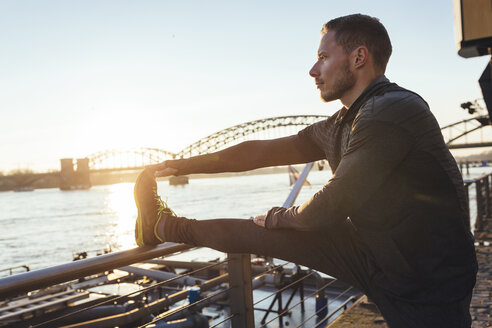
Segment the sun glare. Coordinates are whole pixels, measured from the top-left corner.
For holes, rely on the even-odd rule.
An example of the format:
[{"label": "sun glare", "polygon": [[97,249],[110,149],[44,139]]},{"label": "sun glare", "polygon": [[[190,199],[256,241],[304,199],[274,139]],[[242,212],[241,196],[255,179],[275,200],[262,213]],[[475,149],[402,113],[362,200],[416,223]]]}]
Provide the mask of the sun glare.
[{"label": "sun glare", "polygon": [[135,247],[134,234],[134,226],[137,212],[133,197],[133,184],[129,183],[123,183],[110,186],[111,190],[108,199],[108,209],[113,212],[116,218],[114,229],[111,233],[110,239],[114,242],[111,243],[119,249],[127,249]]}]

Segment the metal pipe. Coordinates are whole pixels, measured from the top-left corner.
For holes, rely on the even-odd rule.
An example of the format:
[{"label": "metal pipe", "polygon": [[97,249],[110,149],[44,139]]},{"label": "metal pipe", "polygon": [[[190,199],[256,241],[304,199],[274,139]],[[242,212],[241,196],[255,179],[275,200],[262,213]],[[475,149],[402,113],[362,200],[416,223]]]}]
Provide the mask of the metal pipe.
[{"label": "metal pipe", "polygon": [[118,270],[124,271],[130,273],[140,276],[145,276],[154,279],[158,281],[163,281],[174,278],[179,278],[173,281],[174,284],[187,285],[194,285],[202,283],[206,280],[195,277],[184,276],[177,274],[158,270],[150,269],[146,269],[133,266],[126,266],[124,267],[119,267]]},{"label": "metal pipe", "polygon": [[448,148],[451,149],[456,149],[475,148],[488,147],[492,146],[492,142],[481,142],[479,143],[474,143],[456,144],[447,144]]},{"label": "metal pipe", "polygon": [[[212,261],[205,262],[201,261],[195,261],[191,262],[187,261],[182,261],[159,259],[152,259],[144,262],[148,263],[160,265],[164,265],[168,267],[175,268],[198,269],[209,266],[212,264],[217,263]],[[266,270],[265,266],[256,264],[251,264],[251,271],[255,274],[259,274],[265,272]],[[227,263],[215,267],[213,270],[227,270]]]},{"label": "metal pipe", "polygon": [[146,246],[107,254],[50,267],[19,274],[0,279],[0,299],[21,294],[27,292],[84,277],[94,274],[114,269],[153,258],[174,253],[188,249],[193,247],[185,244],[166,243],[155,246]]},{"label": "metal pipe", "polygon": [[[199,269],[208,266],[214,263],[216,263],[211,261],[206,262],[202,261],[192,261],[194,262],[186,261],[169,260],[157,259],[152,259],[144,262],[148,263],[162,265],[163,265],[174,268],[178,268]],[[226,264],[222,265],[225,269]],[[222,267],[218,267],[216,268],[220,268]]]},{"label": "metal pipe", "polygon": [[311,169],[313,165],[313,162],[311,162],[306,164],[304,168],[296,182],[293,187],[290,193],[285,201],[283,205],[283,207],[287,208],[292,206],[294,203],[301,189],[304,184]]},{"label": "metal pipe", "polygon": [[198,313],[193,314],[185,317],[179,320],[168,322],[170,321],[158,321],[153,324],[148,326],[150,328],[200,328],[209,327],[208,321],[207,317],[203,315]]}]

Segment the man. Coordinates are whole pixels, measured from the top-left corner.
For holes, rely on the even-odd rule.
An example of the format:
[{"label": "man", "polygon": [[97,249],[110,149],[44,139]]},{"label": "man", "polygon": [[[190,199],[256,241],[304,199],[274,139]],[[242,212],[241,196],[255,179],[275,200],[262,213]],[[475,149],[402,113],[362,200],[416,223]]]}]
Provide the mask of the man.
[{"label": "man", "polygon": [[[184,159],[167,161],[143,171],[135,186],[135,197],[139,212],[136,227],[136,237],[138,245],[152,245],[167,241],[180,242],[229,252],[262,254],[295,262],[332,275],[358,288],[375,301],[390,327],[470,327],[471,319],[468,311],[477,268],[472,235],[464,223],[469,219],[461,174],[443,140],[438,123],[421,97],[388,81],[384,74],[392,49],[386,29],[376,18],[357,14],[333,19],[323,27],[317,60],[310,72],[325,102],[340,99],[344,107],[326,120],[312,125],[293,136],[272,140],[248,141],[215,153]],[[199,221],[176,217],[162,202],[156,201],[155,176],[242,171],[268,166],[304,163],[327,158],[334,174],[328,183],[303,205],[289,208],[275,207],[251,220],[226,219]]]}]

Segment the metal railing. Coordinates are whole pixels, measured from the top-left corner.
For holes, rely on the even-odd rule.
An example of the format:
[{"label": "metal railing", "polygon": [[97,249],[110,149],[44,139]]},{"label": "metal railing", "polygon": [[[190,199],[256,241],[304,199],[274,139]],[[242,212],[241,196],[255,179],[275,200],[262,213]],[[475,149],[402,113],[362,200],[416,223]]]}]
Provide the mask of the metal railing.
[{"label": "metal railing", "polygon": [[[476,211],[475,224],[472,228],[470,222],[467,223],[469,230],[473,228],[475,232],[481,232],[484,228],[484,222],[486,218],[490,218],[492,215],[492,199],[491,195],[492,187],[492,174],[488,174],[476,179],[471,181],[465,182],[465,187],[468,204],[470,204],[471,187],[475,193]],[[469,209],[470,219],[473,214],[471,206]]]},{"label": "metal railing", "polygon": [[28,272],[30,271],[30,267],[27,265],[20,265],[11,267],[8,268],[0,269],[0,277],[2,277],[6,275],[1,273],[4,272],[8,272],[8,275],[11,275],[16,273],[20,269],[24,271],[24,272]]},{"label": "metal railing", "polygon": [[31,291],[95,274],[111,270],[135,263],[189,249],[192,247],[184,244],[166,243],[153,247],[140,247],[128,250],[111,253],[95,257],[67,263],[42,269],[27,272],[0,279],[0,298],[4,298],[17,295]]}]

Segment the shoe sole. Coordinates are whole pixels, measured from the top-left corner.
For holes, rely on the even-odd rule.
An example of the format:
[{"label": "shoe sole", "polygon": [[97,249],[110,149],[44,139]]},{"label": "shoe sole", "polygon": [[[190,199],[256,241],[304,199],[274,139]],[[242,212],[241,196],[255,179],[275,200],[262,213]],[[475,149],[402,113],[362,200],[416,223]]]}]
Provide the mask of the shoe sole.
[{"label": "shoe sole", "polygon": [[[138,246],[146,246],[144,239],[143,232],[143,221],[141,213],[140,202],[136,188],[134,188],[134,197],[138,212],[137,214],[137,218],[136,222],[135,231],[136,232],[135,239]],[[158,235],[156,231],[157,226],[162,216],[157,219],[157,220],[153,230],[154,230],[154,235],[159,241],[163,243],[164,241]],[[137,178],[137,180],[135,186],[137,186],[142,178],[143,174],[140,174]]]}]

